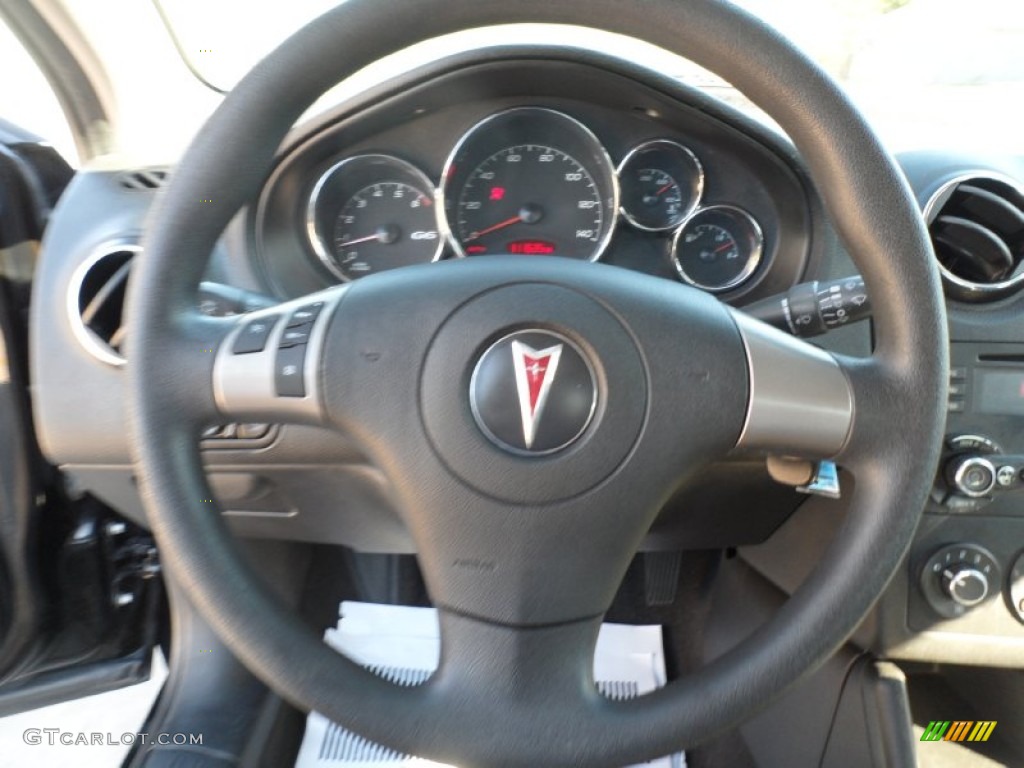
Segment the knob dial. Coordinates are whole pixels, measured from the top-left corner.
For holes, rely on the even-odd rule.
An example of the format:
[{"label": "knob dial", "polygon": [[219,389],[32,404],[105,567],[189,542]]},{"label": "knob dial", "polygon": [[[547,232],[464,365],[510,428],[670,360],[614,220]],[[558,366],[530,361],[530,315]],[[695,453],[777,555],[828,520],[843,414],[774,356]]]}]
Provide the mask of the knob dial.
[{"label": "knob dial", "polygon": [[952,458],[947,465],[945,471],[947,483],[959,494],[972,498],[984,497],[992,491],[996,483],[997,471],[992,462],[986,457],[974,455],[963,455]]},{"label": "knob dial", "polygon": [[982,602],[987,596],[989,591],[989,584],[987,576],[980,570],[967,564],[957,564],[944,569],[941,574],[941,582],[942,588],[946,595],[957,604],[967,608],[975,606]]},{"label": "knob dial", "polygon": [[963,616],[988,598],[991,592],[997,592],[1001,582],[1000,567],[993,555],[981,546],[973,543],[951,543],[937,550],[923,563],[919,581],[921,592],[931,609],[944,618],[953,619]]}]

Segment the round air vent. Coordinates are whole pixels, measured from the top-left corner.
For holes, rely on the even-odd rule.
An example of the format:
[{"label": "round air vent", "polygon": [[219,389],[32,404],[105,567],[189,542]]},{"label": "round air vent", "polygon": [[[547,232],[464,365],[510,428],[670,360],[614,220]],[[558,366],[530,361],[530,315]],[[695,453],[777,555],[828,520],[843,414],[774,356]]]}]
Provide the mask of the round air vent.
[{"label": "round air vent", "polygon": [[139,245],[129,242],[112,242],[100,246],[78,267],[71,280],[68,298],[69,319],[76,337],[87,351],[102,362],[115,366],[124,366],[125,360],[121,352],[125,337],[125,330],[122,321],[125,295],[133,259],[142,250]]},{"label": "round air vent", "polygon": [[948,296],[965,301],[982,302],[1003,298],[1024,287],[1024,191],[1011,181],[993,175],[980,173],[956,178],[944,184],[932,197],[924,210]]}]

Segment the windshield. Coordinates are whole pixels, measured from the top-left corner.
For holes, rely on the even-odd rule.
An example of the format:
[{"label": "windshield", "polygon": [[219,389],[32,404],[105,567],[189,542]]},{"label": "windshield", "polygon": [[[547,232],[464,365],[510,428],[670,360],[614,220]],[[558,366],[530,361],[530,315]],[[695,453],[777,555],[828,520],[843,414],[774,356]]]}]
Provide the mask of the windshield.
[{"label": "windshield", "polygon": [[[802,0],[738,0],[744,6],[778,28],[842,83],[890,148],[960,147],[966,149],[1019,150],[1017,107],[1024,99],[1024,4],[1018,0]],[[189,101],[204,119],[220,99],[256,62],[309,20],[337,5],[338,0],[294,0],[255,7],[240,0],[151,0],[148,22],[174,53],[174,66],[194,84],[202,81],[205,96],[193,93]],[[522,26],[450,36],[392,58],[375,70],[375,80],[453,51],[483,45],[512,42],[574,43],[648,63],[691,84],[715,89],[715,95],[744,107],[745,101],[724,83],[693,65],[633,41],[588,30],[567,37],[563,29]],[[93,36],[114,77],[144,79],[153,71],[139,70],[138,62],[125,56],[124,17],[148,6],[134,1],[63,0],[71,12]],[[182,147],[201,120],[181,117],[174,125],[149,123],[143,136],[180,129],[183,137],[165,137],[165,145]],[[149,103],[137,116],[141,121],[156,108],[148,80],[121,102],[126,112]],[[333,93],[332,103],[357,89],[358,81]],[[164,87],[155,98],[167,100]]]},{"label": "windshield", "polygon": [[[891,146],[952,145],[967,141],[1010,147],[1018,140],[1019,128],[1006,105],[1020,105],[1024,90],[1024,4],[1017,0],[821,0],[739,0],[741,4],[785,33],[843,83]],[[249,13],[247,5],[196,0],[158,0],[183,52],[200,77],[215,87],[226,91],[261,57],[307,21],[336,4],[336,0],[293,0],[264,7],[259,14]],[[699,77],[691,70],[676,73],[683,79]],[[632,58],[620,45],[615,52]]]}]

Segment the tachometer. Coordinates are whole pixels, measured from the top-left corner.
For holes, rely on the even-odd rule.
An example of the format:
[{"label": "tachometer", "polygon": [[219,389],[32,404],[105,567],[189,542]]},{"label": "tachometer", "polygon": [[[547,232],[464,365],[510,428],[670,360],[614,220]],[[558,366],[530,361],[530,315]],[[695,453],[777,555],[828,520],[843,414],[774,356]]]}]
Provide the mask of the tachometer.
[{"label": "tachometer", "polygon": [[308,207],[307,224],[310,242],[316,254],[332,273],[346,281],[374,273],[404,266],[436,260],[441,254],[443,240],[439,234],[431,184],[425,175],[409,163],[387,155],[358,155],[343,160],[330,167],[320,178],[313,190]]},{"label": "tachometer", "polygon": [[575,119],[557,111],[532,107],[508,110],[481,121],[464,136],[448,160],[443,178],[442,196],[450,241],[457,254],[464,256],[503,254],[526,255],[553,255],[592,260],[600,257],[612,235],[618,202],[618,185],[611,161],[595,135]]}]

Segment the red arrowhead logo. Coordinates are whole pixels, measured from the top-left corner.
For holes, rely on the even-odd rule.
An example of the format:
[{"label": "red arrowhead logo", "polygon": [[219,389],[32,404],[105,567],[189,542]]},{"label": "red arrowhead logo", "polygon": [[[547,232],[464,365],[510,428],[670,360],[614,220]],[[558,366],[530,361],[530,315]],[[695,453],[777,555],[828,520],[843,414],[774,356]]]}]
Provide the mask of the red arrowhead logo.
[{"label": "red arrowhead logo", "polygon": [[555,377],[563,346],[560,344],[538,351],[518,341],[512,341],[510,346],[512,351],[517,391],[521,414],[524,443],[528,450],[532,446],[551,386]]}]

